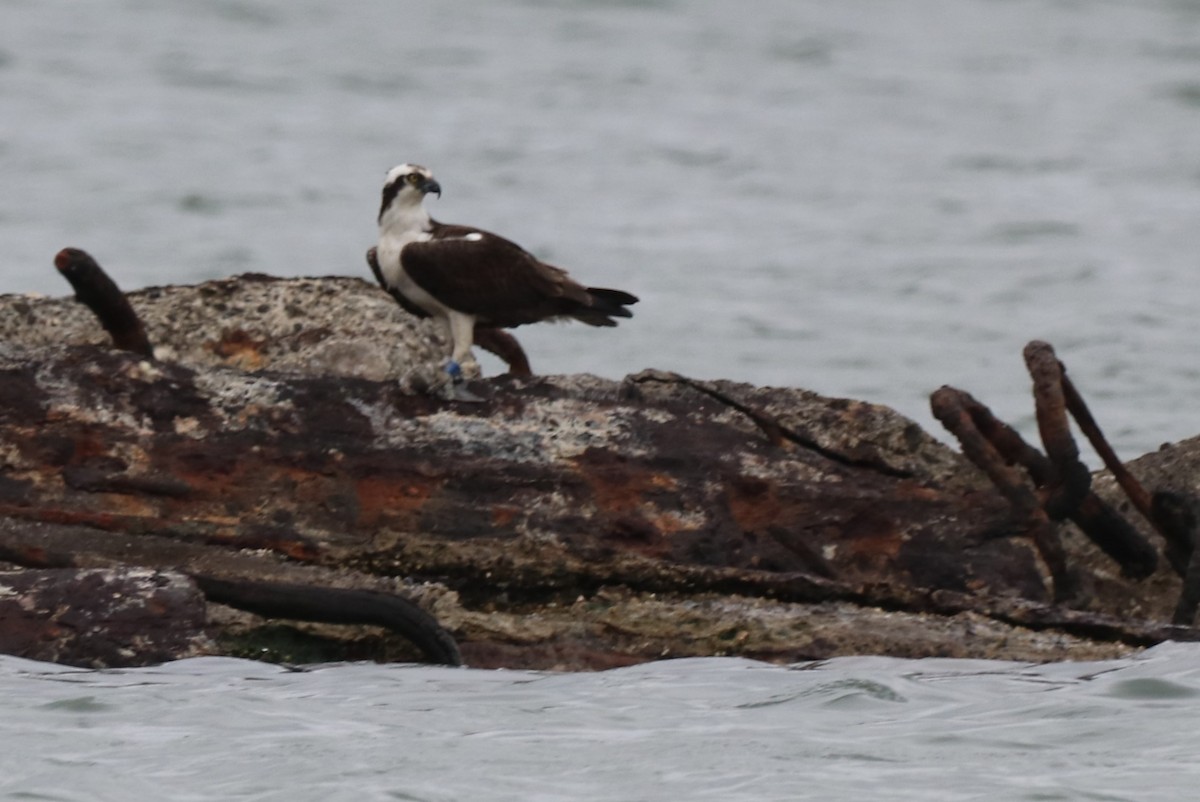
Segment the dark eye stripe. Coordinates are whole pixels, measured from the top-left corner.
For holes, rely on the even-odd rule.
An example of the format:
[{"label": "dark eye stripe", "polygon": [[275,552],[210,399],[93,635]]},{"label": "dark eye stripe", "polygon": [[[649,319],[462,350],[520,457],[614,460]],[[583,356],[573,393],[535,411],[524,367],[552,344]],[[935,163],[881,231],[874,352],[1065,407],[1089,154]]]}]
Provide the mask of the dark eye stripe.
[{"label": "dark eye stripe", "polygon": [[402,179],[397,179],[383,188],[382,199],[379,215],[377,222],[381,219],[383,214],[394,199],[403,186],[404,182]]}]

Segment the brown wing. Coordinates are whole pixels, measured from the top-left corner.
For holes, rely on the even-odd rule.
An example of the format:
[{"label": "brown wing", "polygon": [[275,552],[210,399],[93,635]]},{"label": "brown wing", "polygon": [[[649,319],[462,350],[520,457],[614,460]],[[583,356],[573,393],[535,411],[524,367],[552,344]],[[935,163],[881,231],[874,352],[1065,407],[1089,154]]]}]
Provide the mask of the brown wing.
[{"label": "brown wing", "polygon": [[586,289],[571,280],[564,271],[539,261],[515,243],[490,233],[467,227],[434,223],[432,240],[407,244],[401,253],[402,266],[415,283],[451,308],[477,316],[479,322],[502,327],[511,327],[572,314],[581,307],[590,307],[590,297]]},{"label": "brown wing", "polygon": [[[527,356],[519,342],[511,335],[499,329],[483,324],[477,324],[474,333],[475,345],[501,358],[506,364],[510,375],[521,377],[528,377],[533,375]],[[400,293],[387,285],[378,262],[376,247],[372,247],[365,253],[368,264],[379,285],[387,292],[407,311],[421,318],[426,318],[430,315],[419,306],[409,301]]]}]

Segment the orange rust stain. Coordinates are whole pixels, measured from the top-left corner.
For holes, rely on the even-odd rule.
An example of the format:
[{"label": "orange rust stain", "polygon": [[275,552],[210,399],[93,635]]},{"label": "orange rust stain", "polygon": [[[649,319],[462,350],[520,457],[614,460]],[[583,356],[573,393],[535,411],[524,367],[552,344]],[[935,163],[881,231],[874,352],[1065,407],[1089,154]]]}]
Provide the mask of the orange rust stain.
[{"label": "orange rust stain", "polygon": [[893,560],[898,556],[905,542],[905,538],[893,521],[882,515],[868,511],[855,516],[843,525],[840,541],[849,555],[872,560]]},{"label": "orange rust stain", "polygon": [[287,541],[275,541],[272,546],[273,550],[299,562],[313,562],[322,556],[320,550],[316,545],[299,540]]},{"label": "orange rust stain", "polygon": [[518,516],[521,510],[516,507],[505,505],[498,505],[492,508],[492,523],[493,527],[499,530],[506,530],[512,527],[514,521]]},{"label": "orange rust stain", "polygon": [[220,340],[210,342],[206,345],[211,351],[219,356],[229,365],[245,370],[253,370],[260,369],[263,365],[265,360],[261,350],[267,341],[254,338],[242,329],[233,329],[224,331]]},{"label": "orange rust stain", "polygon": [[[76,462],[99,456],[108,456],[111,452],[110,446],[102,432],[89,425],[84,425],[70,438],[71,448],[70,461]],[[69,411],[61,417],[66,420],[70,420],[74,417]]]},{"label": "orange rust stain", "polygon": [[656,494],[676,489],[677,481],[668,475],[623,467],[606,466],[602,468],[585,466],[581,466],[581,476],[590,485],[596,506],[607,513],[620,514],[639,510],[645,502],[647,493]]},{"label": "orange rust stain", "polygon": [[86,492],[88,507],[129,519],[140,518],[157,518],[161,516],[160,505],[147,498],[130,494],[111,492]]},{"label": "orange rust stain", "polygon": [[673,491],[678,489],[678,480],[674,477],[664,474],[650,474],[648,481],[651,486],[659,490]]},{"label": "orange rust stain", "polygon": [[148,519],[157,519],[163,515],[163,507],[165,499],[122,492],[84,491],[74,490],[61,484],[58,492],[38,493],[38,501],[60,505],[65,510],[76,507],[80,508],[79,515],[109,516],[121,520]]},{"label": "orange rust stain", "polygon": [[265,493],[273,495],[284,492],[297,496],[310,496],[304,488],[325,479],[320,474],[287,466],[265,464],[259,460],[249,457],[228,466],[198,470],[178,469],[170,470],[156,465],[156,470],[186,484],[191,490],[189,499],[218,499],[229,508],[248,508],[260,504]]},{"label": "orange rust stain", "polygon": [[419,511],[440,486],[441,482],[406,479],[402,480],[394,477],[379,476],[359,479],[354,485],[359,509],[358,526],[373,527],[386,520],[407,517]]},{"label": "orange rust stain", "polygon": [[917,482],[905,480],[897,483],[896,488],[896,497],[905,500],[930,501],[938,501],[944,498],[946,494],[938,489],[924,486]]},{"label": "orange rust stain", "polygon": [[125,529],[129,527],[129,519],[119,515],[92,511],[86,511],[47,507],[39,507],[4,504],[0,504],[0,516],[11,517],[26,520],[34,520],[49,523],[86,525],[107,530]]},{"label": "orange rust stain", "polygon": [[689,529],[676,513],[668,512],[653,516],[649,520],[652,525],[663,534],[670,535],[685,529]]},{"label": "orange rust stain", "polygon": [[274,510],[291,513],[299,520],[318,521],[328,510],[323,505],[354,487],[347,479],[289,465],[270,464],[255,460],[237,464],[233,471],[189,474],[180,476],[197,491],[185,505],[169,507],[186,513],[190,519],[222,524],[229,520],[236,524],[241,519],[262,517]]},{"label": "orange rust stain", "polygon": [[310,503],[327,495],[329,489],[339,484],[326,474],[289,465],[260,465],[253,466],[254,481],[261,486],[289,488],[288,492],[296,498]]},{"label": "orange rust stain", "polygon": [[726,495],[728,507],[739,528],[745,532],[762,530],[779,522],[782,512],[782,506],[775,492],[775,486],[764,480],[742,478],[729,484]]},{"label": "orange rust stain", "polygon": [[685,528],[676,514],[669,512],[660,512],[657,508],[678,506],[679,500],[670,496],[678,487],[676,480],[668,475],[636,468],[624,463],[610,463],[599,465],[582,462],[578,464],[579,475],[589,486],[594,504],[603,516],[607,518],[612,530],[605,535],[611,540],[623,542],[626,549],[649,556],[661,556],[667,552],[666,537]]},{"label": "orange rust stain", "polygon": [[314,562],[323,555],[320,545],[301,536],[283,532],[258,532],[242,528],[216,531],[206,537],[205,542],[214,545],[232,546],[242,548],[269,550],[301,562]]}]

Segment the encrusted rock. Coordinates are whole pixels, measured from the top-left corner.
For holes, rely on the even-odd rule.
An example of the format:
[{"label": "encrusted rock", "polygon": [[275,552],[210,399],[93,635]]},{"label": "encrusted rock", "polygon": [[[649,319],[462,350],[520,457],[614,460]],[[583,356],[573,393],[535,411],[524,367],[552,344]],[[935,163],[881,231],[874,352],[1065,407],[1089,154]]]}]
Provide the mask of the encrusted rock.
[{"label": "encrusted rock", "polygon": [[[280,279],[262,275],[251,274],[189,286],[151,287],[126,294],[141,320],[159,359],[197,369],[225,366],[245,371],[268,370],[316,375],[349,376],[372,379],[399,378],[411,367],[440,360],[446,353],[436,326],[404,313],[386,293],[363,279],[344,277]],[[91,313],[74,299],[0,295],[0,342],[37,347],[70,344],[107,344],[108,338]]]}]

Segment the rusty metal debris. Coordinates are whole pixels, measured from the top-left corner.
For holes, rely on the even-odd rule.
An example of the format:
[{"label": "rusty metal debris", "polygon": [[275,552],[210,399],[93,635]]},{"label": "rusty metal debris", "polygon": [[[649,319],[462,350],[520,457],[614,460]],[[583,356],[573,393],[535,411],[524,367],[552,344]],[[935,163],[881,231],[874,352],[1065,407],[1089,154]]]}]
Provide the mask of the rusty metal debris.
[{"label": "rusty metal debris", "polygon": [[966,392],[945,385],[931,395],[932,413],[961,443],[965,455],[984,471],[1010,504],[1021,531],[1031,535],[1054,581],[1056,598],[1061,602],[1076,593],[1055,524],[1068,518],[1120,566],[1124,576],[1141,580],[1156,571],[1159,549],[1091,490],[1091,475],[1082,462],[1069,426],[1068,413],[1075,421],[1133,505],[1165,539],[1165,559],[1185,581],[1172,622],[1191,625],[1200,604],[1200,552],[1193,547],[1197,520],[1197,502],[1181,493],[1164,491],[1149,492],[1120,462],[1049,343],[1034,340],[1027,345],[1023,354],[1032,379],[1038,430],[1047,453],[1038,451]]},{"label": "rusty metal debris", "polygon": [[153,360],[153,349],[147,337],[143,324],[120,289],[91,256],[82,250],[74,248],[63,248],[55,257],[56,268],[72,286],[76,294],[76,298],[94,313],[105,330],[109,333],[116,348],[133,352]]},{"label": "rusty metal debris", "polygon": [[369,590],[315,587],[307,584],[268,582],[240,578],[232,580],[199,574],[190,574],[207,599],[270,618],[286,618],[335,624],[371,624],[386,627],[406,638],[420,649],[430,662],[454,666],[463,666],[463,660],[457,644],[453,637],[435,618],[408,599],[400,595]]},{"label": "rusty metal debris", "polygon": [[1029,445],[1012,429],[994,417],[986,407],[967,393],[944,385],[931,395],[932,414],[960,441],[965,456],[985,471],[991,481],[1010,504],[1019,530],[1030,534],[1052,577],[1056,601],[1064,601],[1074,591],[1063,547],[1044,500],[1026,484],[1016,465],[1024,467],[1037,487],[1049,480],[1049,460]]}]

